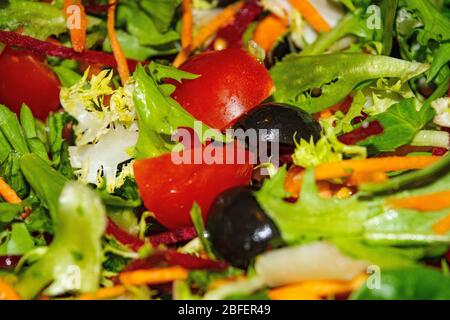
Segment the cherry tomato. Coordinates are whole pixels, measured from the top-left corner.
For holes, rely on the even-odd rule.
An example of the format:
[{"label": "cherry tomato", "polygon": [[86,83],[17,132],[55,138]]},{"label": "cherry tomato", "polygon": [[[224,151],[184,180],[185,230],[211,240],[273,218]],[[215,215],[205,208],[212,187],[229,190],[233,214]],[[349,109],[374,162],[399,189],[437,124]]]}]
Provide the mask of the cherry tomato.
[{"label": "cherry tomato", "polygon": [[223,130],[228,127],[243,114],[255,107],[269,96],[273,88],[273,82],[266,68],[247,52],[241,49],[226,49],[221,51],[207,52],[196,55],[179,68],[201,76],[192,80],[185,80],[178,85],[172,97],[196,118],[211,127]]},{"label": "cherry tomato", "polygon": [[51,111],[56,111],[60,104],[59,97],[60,85],[58,79],[45,63],[43,58],[26,50],[18,50],[10,48],[6,48],[0,55],[0,68],[1,72],[0,83],[0,102],[8,107],[15,112],[18,113],[23,102],[31,108],[35,117],[44,120]]},{"label": "cherry tomato", "polygon": [[[249,183],[252,175],[253,166],[249,163],[239,164],[235,161],[231,164],[208,164],[204,163],[200,164],[176,164],[172,159],[171,153],[148,159],[137,160],[134,165],[134,174],[142,198],[147,209],[154,213],[158,222],[170,229],[193,225],[189,214],[194,201],[198,203],[202,211],[203,218],[206,219],[209,208],[216,197],[222,192],[232,187],[245,185]],[[218,148],[227,154],[234,145],[228,145]],[[247,151],[241,149],[247,160],[250,159]],[[239,147],[234,146],[236,156]],[[201,152],[206,147],[198,148]]]}]

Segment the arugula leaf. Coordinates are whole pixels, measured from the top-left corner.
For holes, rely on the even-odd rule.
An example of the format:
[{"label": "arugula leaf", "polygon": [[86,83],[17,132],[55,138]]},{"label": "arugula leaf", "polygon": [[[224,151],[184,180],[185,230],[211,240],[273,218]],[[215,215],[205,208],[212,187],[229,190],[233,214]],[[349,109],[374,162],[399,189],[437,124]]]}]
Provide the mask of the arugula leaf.
[{"label": "arugula leaf", "polygon": [[372,203],[359,201],[354,197],[345,200],[331,199],[325,199],[320,197],[315,182],[313,170],[307,170],[304,178],[300,197],[296,203],[289,203],[285,201],[284,182],[286,174],[286,169],[282,168],[272,179],[266,181],[261,189],[255,193],[256,199],[261,206],[278,227],[282,235],[283,240],[288,244],[294,244],[306,240],[339,237],[361,236],[364,231],[364,224],[366,220],[380,212],[380,208]]},{"label": "arugula leaf", "polygon": [[450,19],[429,0],[416,0],[408,1],[402,0],[397,16],[396,24],[397,36],[401,54],[403,58],[413,61],[424,61],[432,63],[432,68],[428,74],[428,82],[433,81],[439,85],[444,82],[448,82],[449,68],[445,65],[448,60],[448,42],[450,39],[448,31],[450,28]]},{"label": "arugula leaf", "polygon": [[[432,64],[429,71],[427,75],[428,81],[430,81],[437,77],[442,68],[450,61],[450,42],[446,43],[443,43],[439,48],[435,54],[433,60]],[[449,73],[448,71],[447,69],[447,73]]]},{"label": "arugula leaf", "polygon": [[26,253],[34,248],[35,246],[33,238],[30,234],[25,224],[23,223],[13,223],[12,226],[8,241],[7,239],[0,247],[0,255],[21,255]]},{"label": "arugula leaf", "polygon": [[10,222],[21,213],[23,212],[23,205],[19,204],[15,204],[7,203],[0,202],[0,223],[8,223]]},{"label": "arugula leaf", "polygon": [[53,66],[52,69],[56,74],[62,85],[62,86],[66,87],[70,87],[74,85],[81,80],[82,76],[78,73],[70,68],[64,65],[60,65],[56,66]]},{"label": "arugula leaf", "polygon": [[[182,79],[195,79],[197,76],[173,68],[152,63],[149,67],[149,72],[145,71],[144,67],[138,65],[133,77],[135,80],[134,100],[138,117],[139,129],[139,134],[138,141],[135,148],[135,159],[154,157],[166,152],[171,151],[175,144],[169,140],[171,136],[179,127],[188,127],[193,128],[196,119],[184,109],[173,99],[170,96],[175,88],[173,85],[161,83],[162,79],[171,78],[179,81]],[[202,125],[202,131],[208,130],[208,126]]]},{"label": "arugula leaf", "polygon": [[52,156],[52,164],[57,167],[57,168],[61,166],[62,157],[67,148],[64,145],[63,130],[66,124],[70,122],[72,118],[66,113],[59,113],[53,113],[48,116],[46,125],[48,129],[48,141],[50,152]]},{"label": "arugula leaf", "polygon": [[382,0],[380,6],[382,15],[383,23],[383,36],[382,34],[383,47],[382,54],[388,56],[389,56],[392,50],[394,33],[394,27],[396,14],[399,0]]},{"label": "arugula leaf", "polygon": [[[179,42],[180,38],[179,24],[175,25],[174,20],[175,15],[182,0],[164,0],[144,1],[128,0],[119,2],[117,13],[117,25],[125,27],[125,31],[118,32],[119,40],[123,45],[127,57],[131,57],[143,59],[153,56],[158,55],[170,54],[178,51],[180,46]],[[104,46],[105,50],[109,48],[109,42],[105,39]]]},{"label": "arugula leaf", "polygon": [[442,15],[438,9],[428,0],[402,0],[403,5],[413,11],[419,16],[422,21],[423,25],[423,29],[419,30],[417,38],[421,44],[426,46],[430,40],[445,41],[450,40],[450,35],[448,31],[450,28],[450,20]]},{"label": "arugula leaf", "polygon": [[416,107],[415,98],[410,99],[406,99],[392,106],[386,111],[369,118],[368,121],[379,121],[384,129],[383,134],[372,136],[360,143],[360,145],[374,147],[378,152],[390,151],[394,150],[398,147],[410,143],[421,129],[434,118],[434,109],[424,106],[417,112]]},{"label": "arugula leaf", "polygon": [[210,258],[215,259],[215,255],[213,252],[210,241],[209,242],[207,231],[206,233],[202,215],[200,206],[195,202],[194,203],[190,212],[191,219],[194,225],[195,229],[204,249]]},{"label": "arugula leaf", "polygon": [[37,133],[35,121],[31,109],[27,105],[23,104],[20,113],[20,120],[24,134],[27,140],[27,143],[31,152],[36,154],[45,160],[48,160],[48,156],[46,148],[43,142],[38,138]]},{"label": "arugula leaf", "polygon": [[352,294],[351,299],[362,300],[446,300],[450,299],[450,278],[436,270],[428,267],[416,266],[412,267],[387,270],[383,270],[380,275],[381,277],[381,285],[379,289],[370,289],[364,283],[356,292]]},{"label": "arugula leaf", "polygon": [[15,151],[11,151],[8,156],[6,160],[0,165],[0,174],[11,187],[12,189],[16,191],[17,195],[22,199],[28,195],[29,191],[29,187],[21,171],[19,161],[22,155]]},{"label": "arugula leaf", "polygon": [[20,28],[23,28],[23,33],[25,34],[41,40],[45,40],[52,35],[58,35],[66,31],[66,20],[63,11],[52,4],[40,2],[15,0],[13,1],[9,1],[8,5],[0,10],[0,29],[14,31]]},{"label": "arugula leaf", "polygon": [[7,140],[13,149],[22,154],[28,153],[30,151],[28,147],[24,133],[16,115],[8,108],[0,103],[0,129]]},{"label": "arugula leaf", "polygon": [[[145,46],[140,44],[139,40],[136,36],[129,34],[122,30],[117,30],[117,38],[123,49],[126,57],[140,61],[143,61],[153,56],[157,56],[173,54],[177,53],[180,49],[178,43],[174,42],[169,43],[156,46]],[[112,51],[110,43],[108,38],[106,38],[103,44],[103,50],[108,52]]]},{"label": "arugula leaf", "polygon": [[38,197],[49,210],[51,216],[54,221],[58,221],[56,217],[58,210],[58,200],[62,190],[68,179],[54,169],[46,162],[38,156],[34,154],[26,154],[21,157],[19,161],[20,163],[20,168],[27,181]]},{"label": "arugula leaf", "polygon": [[95,291],[99,285],[102,257],[101,239],[106,225],[106,214],[105,209],[98,195],[88,187],[80,183],[68,183],[62,191],[57,204],[57,210],[52,217],[55,223],[55,233],[53,241],[44,255],[21,275],[17,284],[16,288],[21,297],[28,299],[32,298],[49,285],[45,292],[51,295],[55,295],[74,291],[83,293]]},{"label": "arugula leaf", "polygon": [[405,61],[389,57],[354,53],[338,53],[334,54],[311,56],[301,56],[297,54],[291,54],[272,68],[270,72],[275,83],[276,89],[274,96],[276,101],[295,105],[310,113],[318,112],[332,106],[341,101],[360,84],[367,81],[386,77],[399,78],[404,82],[426,71],[429,66],[418,63]]}]

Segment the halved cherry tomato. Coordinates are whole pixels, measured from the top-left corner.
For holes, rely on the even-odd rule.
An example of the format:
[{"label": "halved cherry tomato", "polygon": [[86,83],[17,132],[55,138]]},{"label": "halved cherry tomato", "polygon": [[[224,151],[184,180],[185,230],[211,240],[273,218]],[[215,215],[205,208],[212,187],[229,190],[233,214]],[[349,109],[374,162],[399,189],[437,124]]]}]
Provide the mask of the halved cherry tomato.
[{"label": "halved cherry tomato", "polygon": [[45,63],[43,58],[26,50],[18,50],[7,47],[0,55],[0,102],[8,107],[15,112],[18,113],[23,102],[31,108],[35,117],[44,120],[51,111],[56,111],[60,104],[59,98],[60,84],[58,79]]},{"label": "halved cherry tomato", "polygon": [[[135,178],[146,208],[154,213],[158,222],[170,229],[192,225],[190,213],[194,201],[198,203],[202,211],[203,218],[205,219],[209,208],[215,198],[222,192],[229,188],[248,184],[252,175],[253,166],[249,163],[239,164],[235,161],[231,164],[197,164],[175,164],[170,153],[158,157],[136,161],[134,165]],[[229,144],[223,147],[217,148],[227,154],[233,147],[237,156],[239,147]],[[245,149],[240,149],[248,160],[250,156]],[[206,147],[198,148],[201,152]]]},{"label": "halved cherry tomato", "polygon": [[273,82],[266,68],[248,53],[241,49],[226,49],[221,51],[207,52],[196,55],[179,68],[201,76],[193,80],[185,80],[178,86],[172,97],[196,118],[211,127],[223,130],[228,127],[244,113],[254,108],[269,96],[273,88]]}]

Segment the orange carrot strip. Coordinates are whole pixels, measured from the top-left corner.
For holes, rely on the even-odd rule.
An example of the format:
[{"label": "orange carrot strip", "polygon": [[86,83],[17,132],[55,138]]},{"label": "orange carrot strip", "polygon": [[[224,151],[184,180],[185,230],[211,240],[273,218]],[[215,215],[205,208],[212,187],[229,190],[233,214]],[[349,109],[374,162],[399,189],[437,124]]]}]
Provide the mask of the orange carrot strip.
[{"label": "orange carrot strip", "polygon": [[192,4],[192,0],[183,0],[182,4],[183,14],[182,19],[182,23],[181,42],[182,48],[188,48],[191,46],[193,37],[193,25]]},{"label": "orange carrot strip", "polygon": [[436,234],[442,235],[447,234],[450,230],[450,214],[440,220],[432,226],[433,230]]},{"label": "orange carrot strip", "polygon": [[325,297],[350,292],[358,288],[366,279],[366,275],[360,275],[349,281],[325,280],[315,280],[305,281],[298,284],[288,285],[283,287],[270,290],[268,294],[272,300],[316,300]]},{"label": "orange carrot strip", "polygon": [[93,293],[89,293],[81,295],[77,298],[80,300],[94,300],[109,299],[118,297],[122,295],[126,292],[126,288],[122,285],[118,285],[113,287],[107,288],[102,288]]},{"label": "orange carrot strip", "polygon": [[115,18],[116,0],[108,0],[109,6],[107,14],[107,27],[108,35],[112,50],[114,56],[117,62],[117,69],[123,85],[129,80],[130,73],[126,57],[120,44],[117,38],[115,27]]},{"label": "orange carrot strip", "polygon": [[83,52],[85,48],[86,33],[87,25],[87,17],[85,9],[83,4],[81,0],[64,0],[64,11],[67,18],[71,18],[71,16],[79,13],[75,11],[75,13],[67,9],[71,6],[78,6],[80,16],[75,18],[75,20],[79,25],[70,26],[69,31],[71,40],[72,48],[77,52]]},{"label": "orange carrot strip", "polygon": [[253,38],[254,41],[267,52],[273,47],[281,36],[286,32],[288,25],[288,21],[273,14],[270,14],[261,21],[257,26],[254,33]]},{"label": "orange carrot strip", "polygon": [[[421,169],[433,164],[438,161],[441,157],[437,156],[418,156],[398,157],[394,156],[392,157],[372,158],[361,160],[347,160],[322,164],[315,168],[315,176],[316,180],[324,180],[348,177],[355,173],[362,174],[366,174],[376,172],[384,172]],[[301,188],[304,172],[302,168],[294,168],[289,170],[286,178],[285,185],[286,190],[294,194],[298,194]]]},{"label": "orange carrot strip", "polygon": [[291,5],[298,10],[301,14],[312,27],[318,32],[327,32],[331,30],[330,26],[328,24],[325,20],[311,3],[307,0],[290,0]]},{"label": "orange carrot strip", "polygon": [[0,300],[21,300],[20,296],[19,296],[13,288],[6,282],[0,278]]},{"label": "orange carrot strip", "polygon": [[145,270],[139,270],[127,272],[124,272],[119,275],[119,280],[125,285],[143,285],[158,284],[175,281],[176,280],[182,280],[186,279],[188,275],[188,271],[183,268],[179,267],[168,267],[166,268],[157,268]]},{"label": "orange carrot strip", "polygon": [[187,60],[193,51],[198,48],[209,38],[217,32],[220,28],[233,20],[235,15],[240,9],[243,5],[242,1],[240,1],[227,7],[205,26],[199,30],[199,31],[193,39],[190,48],[183,48],[177,56],[173,62],[173,66],[178,67]]},{"label": "orange carrot strip", "polygon": [[21,200],[13,189],[1,178],[0,179],[0,195],[6,202],[14,204],[17,204],[21,202]]},{"label": "orange carrot strip", "polygon": [[444,209],[450,207],[450,191],[444,191],[435,193],[405,198],[399,199],[389,199],[388,203],[398,208],[402,208],[413,209],[421,211],[436,211]]},{"label": "orange carrot strip", "polygon": [[367,172],[369,173],[363,172],[354,172],[349,178],[346,182],[347,185],[353,186],[357,186],[366,183],[380,183],[384,182],[388,180],[388,177],[385,172],[378,172],[374,171],[376,172]]}]

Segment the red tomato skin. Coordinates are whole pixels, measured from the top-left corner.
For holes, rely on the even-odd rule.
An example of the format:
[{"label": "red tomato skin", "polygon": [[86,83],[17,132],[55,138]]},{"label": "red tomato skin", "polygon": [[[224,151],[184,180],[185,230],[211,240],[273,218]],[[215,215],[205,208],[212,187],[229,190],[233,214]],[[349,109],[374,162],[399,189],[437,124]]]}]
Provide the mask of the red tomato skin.
[{"label": "red tomato skin", "polygon": [[136,160],[134,164],[134,174],[142,198],[146,208],[155,214],[156,218],[162,225],[170,230],[193,225],[189,214],[195,200],[200,207],[204,221],[214,200],[220,193],[232,187],[246,185],[250,182],[253,169],[252,164],[174,164],[169,153],[155,158]]},{"label": "red tomato skin", "polygon": [[266,68],[247,52],[241,49],[224,49],[226,50],[201,53],[193,57],[180,67],[180,69],[201,76],[192,80],[183,80],[177,87],[172,97],[196,118],[211,127],[222,130],[229,127],[235,120],[258,105],[270,95],[273,89],[273,82]]},{"label": "red tomato skin", "polygon": [[27,50],[17,50],[10,48],[6,48],[0,55],[0,103],[5,105],[18,114],[22,103],[27,104],[32,111],[34,116],[44,121],[49,113],[58,110],[60,103],[59,99],[60,85],[59,81],[56,76],[45,63],[42,57],[38,56]]}]

